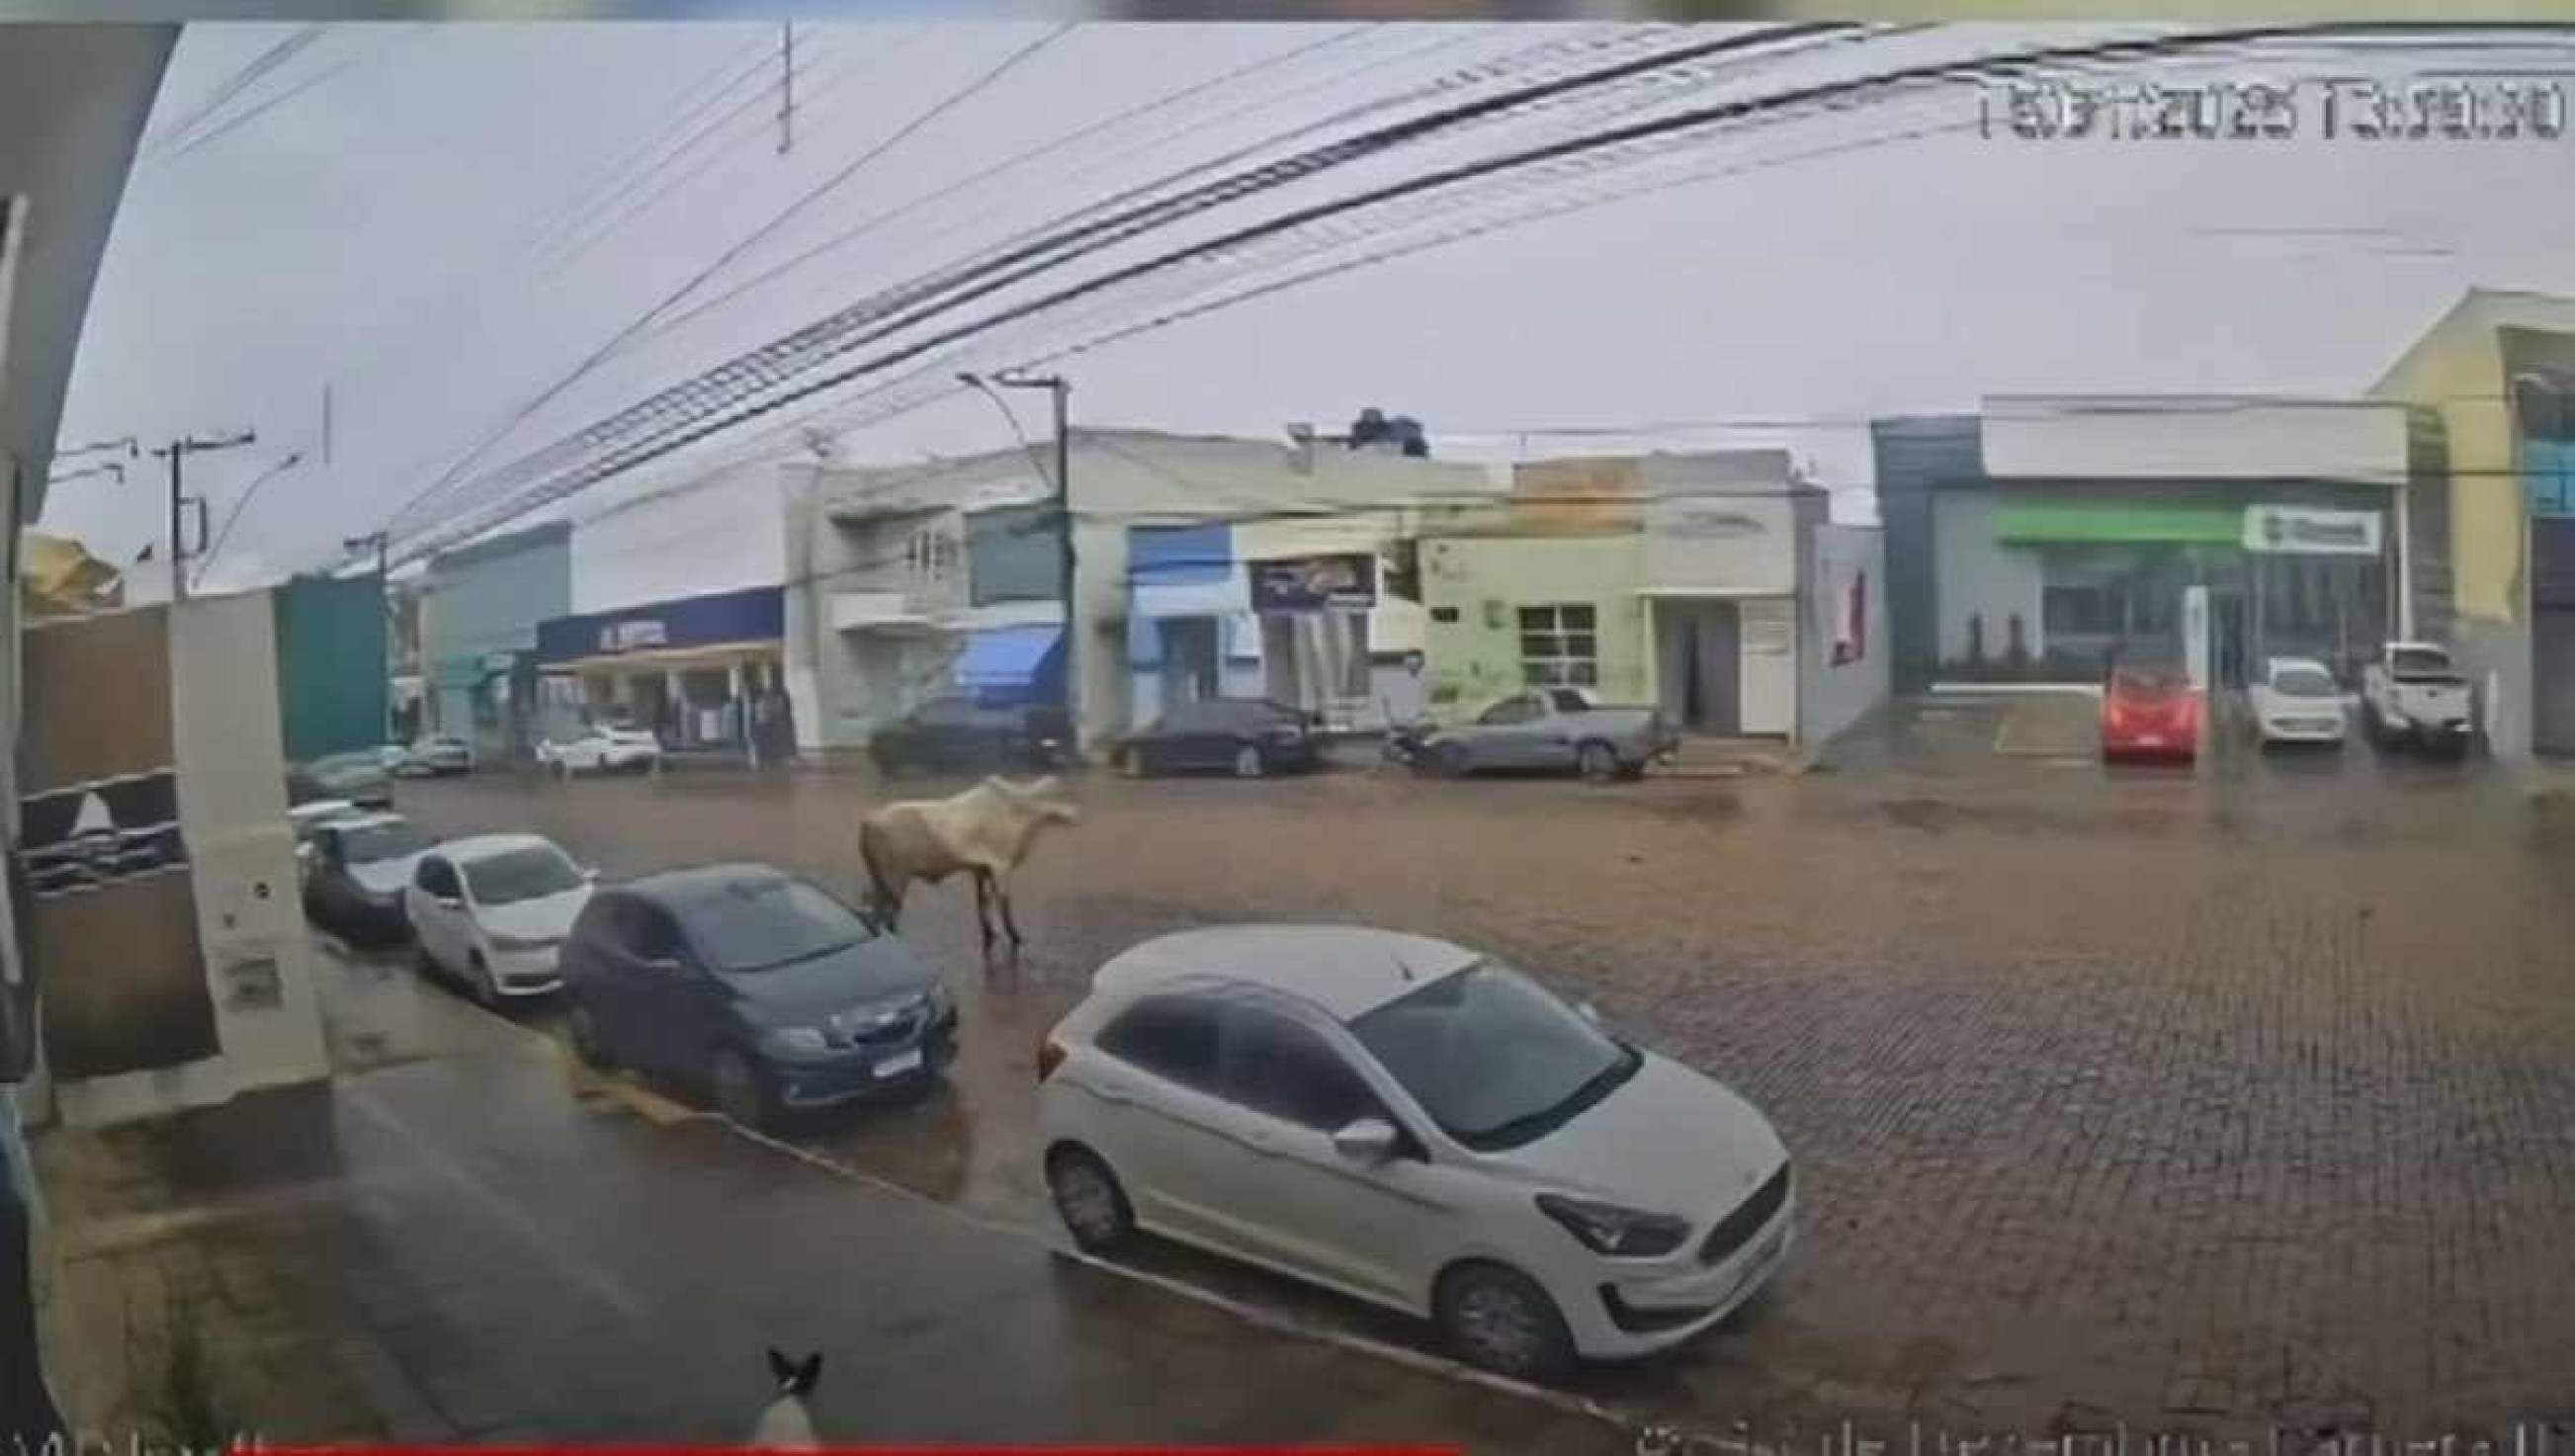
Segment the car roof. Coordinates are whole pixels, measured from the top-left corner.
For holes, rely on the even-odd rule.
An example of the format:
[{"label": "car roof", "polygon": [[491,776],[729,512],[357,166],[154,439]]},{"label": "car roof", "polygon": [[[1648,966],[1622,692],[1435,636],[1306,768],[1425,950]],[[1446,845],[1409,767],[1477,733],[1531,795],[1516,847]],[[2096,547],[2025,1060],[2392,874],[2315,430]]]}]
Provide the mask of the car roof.
[{"label": "car roof", "polygon": [[1183,976],[1213,976],[1276,989],[1310,1001],[1337,1019],[1349,1021],[1428,982],[1469,967],[1484,958],[1478,953],[1428,936],[1347,924],[1248,924],[1199,928],[1167,934],[1142,943],[1113,958],[1095,975],[1095,986],[1140,987]]},{"label": "car roof", "polygon": [[380,827],[385,825],[410,822],[406,816],[398,813],[378,811],[329,816],[321,826],[336,830]]},{"label": "car roof", "polygon": [[639,877],[619,886],[623,890],[667,907],[692,905],[735,885],[771,882],[800,877],[776,866],[761,863],[736,861],[715,863],[665,870]]},{"label": "car roof", "polygon": [[487,857],[512,850],[536,846],[554,847],[552,841],[541,835],[527,832],[501,832],[472,835],[444,841],[436,846],[434,852],[453,861],[463,862]]}]

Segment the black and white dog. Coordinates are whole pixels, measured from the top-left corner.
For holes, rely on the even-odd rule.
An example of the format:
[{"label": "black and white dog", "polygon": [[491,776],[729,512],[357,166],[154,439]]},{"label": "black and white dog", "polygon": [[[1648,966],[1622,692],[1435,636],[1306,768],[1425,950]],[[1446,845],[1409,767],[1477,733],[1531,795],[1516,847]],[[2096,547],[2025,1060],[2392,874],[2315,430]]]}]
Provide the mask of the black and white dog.
[{"label": "black and white dog", "polygon": [[759,1417],[746,1442],[750,1447],[775,1450],[819,1450],[808,1400],[820,1377],[823,1357],[819,1351],[796,1363],[773,1347],[766,1354],[776,1389],[774,1396]]}]

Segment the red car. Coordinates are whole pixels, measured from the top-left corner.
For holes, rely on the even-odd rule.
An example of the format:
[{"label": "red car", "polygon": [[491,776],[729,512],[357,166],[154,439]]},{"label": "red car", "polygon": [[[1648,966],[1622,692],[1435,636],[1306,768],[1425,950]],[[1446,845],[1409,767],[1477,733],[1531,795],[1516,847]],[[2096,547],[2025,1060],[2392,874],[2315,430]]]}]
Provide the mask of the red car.
[{"label": "red car", "polygon": [[2201,697],[2181,670],[2123,667],[2112,673],[2104,697],[2102,720],[2102,751],[2105,759],[2160,759],[2188,761],[2196,757],[2203,716]]}]

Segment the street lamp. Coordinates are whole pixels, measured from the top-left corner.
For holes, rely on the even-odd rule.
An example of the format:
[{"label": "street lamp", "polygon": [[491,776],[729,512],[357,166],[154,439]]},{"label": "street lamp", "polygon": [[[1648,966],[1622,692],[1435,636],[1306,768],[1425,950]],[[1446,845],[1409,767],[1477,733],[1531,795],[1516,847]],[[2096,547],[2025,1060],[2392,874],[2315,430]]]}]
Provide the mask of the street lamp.
[{"label": "street lamp", "polygon": [[957,374],[959,382],[984,394],[996,404],[1037,463],[1016,416],[995,387],[1046,390],[1051,398],[1055,436],[1055,465],[1052,484],[1057,505],[1064,619],[1065,678],[1064,704],[1077,743],[1080,737],[1080,626],[1078,616],[1076,525],[1070,493],[1069,381],[1059,375],[1034,376],[1010,369],[995,374],[990,381],[970,371]]}]

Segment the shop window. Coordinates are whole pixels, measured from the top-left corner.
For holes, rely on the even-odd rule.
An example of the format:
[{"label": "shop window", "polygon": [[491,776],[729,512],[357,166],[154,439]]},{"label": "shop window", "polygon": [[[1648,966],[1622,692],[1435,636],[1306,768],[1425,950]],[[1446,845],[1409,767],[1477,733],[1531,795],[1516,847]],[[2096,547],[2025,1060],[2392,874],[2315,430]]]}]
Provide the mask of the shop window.
[{"label": "shop window", "polygon": [[1517,615],[1523,681],[1530,686],[1545,687],[1559,686],[1592,687],[1599,682],[1595,608],[1585,603],[1518,608]]},{"label": "shop window", "polygon": [[916,583],[925,586],[945,583],[956,575],[962,550],[956,538],[935,527],[917,531],[908,541],[906,555],[907,568]]},{"label": "shop window", "polygon": [[2043,588],[2042,629],[2047,636],[2109,636],[2119,632],[2120,603],[2112,588],[2095,585],[2068,586],[2051,585]]}]

